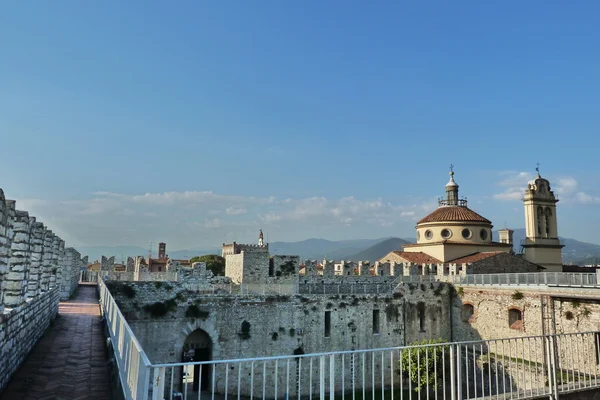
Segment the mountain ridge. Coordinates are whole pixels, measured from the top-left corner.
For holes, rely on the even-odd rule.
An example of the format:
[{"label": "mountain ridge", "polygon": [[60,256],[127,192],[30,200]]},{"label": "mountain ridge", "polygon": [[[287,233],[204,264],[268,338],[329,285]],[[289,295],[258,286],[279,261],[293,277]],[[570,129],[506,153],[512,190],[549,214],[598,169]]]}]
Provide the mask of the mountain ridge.
[{"label": "mountain ridge", "polygon": [[[273,242],[269,244],[271,254],[288,255],[298,255],[302,259],[321,260],[325,258],[332,260],[365,261],[377,261],[391,251],[402,250],[402,245],[415,242],[413,238],[384,237],[375,239],[360,239],[335,241],[319,238],[312,238],[301,241],[291,242]],[[148,256],[148,249],[137,246],[118,245],[120,246],[93,246],[81,247],[77,249],[83,256],[88,255],[90,263],[100,259],[102,255],[109,257],[114,255],[116,262],[125,261],[129,256]],[[600,256],[600,245],[579,241],[575,239],[560,237],[561,241],[565,246],[563,250],[563,264],[589,262]],[[195,256],[210,254],[221,254],[220,248],[205,247],[171,251],[167,251],[169,257],[176,259],[189,259]],[[525,229],[514,229],[513,241],[516,254],[521,252],[521,243],[525,236]],[[497,230],[494,234],[494,239],[497,240],[498,236]],[[152,249],[155,257],[157,249]]]}]

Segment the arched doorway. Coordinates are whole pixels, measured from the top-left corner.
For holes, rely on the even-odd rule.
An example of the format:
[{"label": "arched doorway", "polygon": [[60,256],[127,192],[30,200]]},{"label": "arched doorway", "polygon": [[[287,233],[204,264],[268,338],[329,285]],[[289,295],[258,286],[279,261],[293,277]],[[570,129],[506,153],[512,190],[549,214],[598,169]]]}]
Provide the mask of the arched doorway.
[{"label": "arched doorway", "polygon": [[[182,362],[187,362],[212,361],[212,341],[209,335],[204,330],[198,329],[188,335],[185,341],[182,351]],[[212,367],[208,365],[195,365],[192,372],[191,368],[187,371],[187,378],[183,380],[188,384],[193,382],[193,391],[197,392],[199,388],[204,391],[211,387],[212,371]]]}]

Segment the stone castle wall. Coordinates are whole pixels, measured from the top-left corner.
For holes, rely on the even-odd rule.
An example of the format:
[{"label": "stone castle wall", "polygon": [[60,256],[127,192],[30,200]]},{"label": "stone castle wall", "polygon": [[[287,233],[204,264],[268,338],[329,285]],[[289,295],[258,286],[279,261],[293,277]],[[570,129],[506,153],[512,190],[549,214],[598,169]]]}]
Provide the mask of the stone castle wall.
[{"label": "stone castle wall", "polygon": [[0,361],[0,391],[4,388],[13,374],[57,314],[59,298],[68,298],[76,289],[82,261],[78,252],[71,248],[65,249],[64,241],[26,212],[17,210],[15,201],[5,199],[3,192],[0,188]]},{"label": "stone castle wall", "polygon": [[[305,295],[285,296],[281,295],[263,296],[207,295],[188,290],[183,284],[140,282],[108,282],[111,293],[150,359],[154,363],[180,362],[186,339],[191,333],[199,329],[207,333],[212,342],[212,359],[230,359],[349,350],[394,347],[426,338],[450,340],[449,304],[450,286],[445,284],[434,284],[425,286],[405,285],[396,293],[389,292],[385,295]],[[162,303],[170,300],[176,304],[167,314],[159,317],[153,316],[148,307],[157,302]],[[217,386],[219,393],[224,391],[222,374],[217,374]],[[203,314],[197,318],[190,315],[189,307],[197,307]],[[380,371],[379,365],[381,361],[378,356],[375,360],[375,371]],[[267,366],[267,375],[274,376],[273,366]],[[243,385],[244,395],[249,395],[249,385]],[[293,364],[291,374],[295,376],[298,366]],[[374,329],[375,312],[380,324]],[[325,318],[329,318],[329,331],[325,327]],[[307,377],[308,365],[300,373]],[[378,386],[382,379],[378,374],[376,381]],[[244,324],[249,324],[249,329],[244,333]],[[230,381],[231,391],[236,382]],[[302,385],[308,385],[307,379]],[[313,392],[319,389],[313,386]]]}]

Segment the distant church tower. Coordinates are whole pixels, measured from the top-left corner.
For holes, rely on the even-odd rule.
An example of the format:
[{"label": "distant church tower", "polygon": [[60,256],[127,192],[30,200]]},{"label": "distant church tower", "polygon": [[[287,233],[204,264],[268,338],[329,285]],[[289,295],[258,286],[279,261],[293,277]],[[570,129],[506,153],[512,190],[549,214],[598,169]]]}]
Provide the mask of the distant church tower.
[{"label": "distant church tower", "polygon": [[264,244],[263,237],[263,233],[261,228],[259,235],[258,244],[259,246],[263,246]]},{"label": "distant church tower", "polygon": [[555,197],[548,180],[541,177],[539,173],[539,163],[538,165],[536,179],[528,183],[528,187],[525,193],[523,200],[525,209],[526,227],[526,237],[523,246],[525,259],[529,261],[545,267],[547,272],[562,272],[562,257],[561,250],[563,246],[558,238],[556,204],[559,200]]}]

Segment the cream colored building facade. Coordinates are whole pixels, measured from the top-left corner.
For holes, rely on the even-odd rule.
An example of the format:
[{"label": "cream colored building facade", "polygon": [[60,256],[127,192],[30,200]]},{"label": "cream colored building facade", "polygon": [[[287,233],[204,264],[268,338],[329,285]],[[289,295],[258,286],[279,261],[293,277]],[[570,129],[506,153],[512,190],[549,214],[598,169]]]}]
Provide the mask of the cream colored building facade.
[{"label": "cream colored building facade", "polygon": [[552,191],[548,180],[541,177],[538,170],[537,178],[529,183],[523,199],[525,210],[526,236],[525,243],[523,243],[524,253],[524,257],[529,261],[545,267],[548,272],[562,272],[562,255],[561,250],[563,246],[560,242],[558,235],[558,229],[556,207],[558,200]]},{"label": "cream colored building facade", "polygon": [[[438,200],[438,208],[420,220],[416,226],[417,243],[404,245],[404,252],[392,252],[381,260],[387,261],[415,259],[410,253],[421,253],[425,261],[428,256],[439,263],[452,263],[465,258],[469,259],[481,254],[513,253],[513,231],[509,229],[499,230],[499,242],[493,242],[493,226],[491,221],[469,208],[466,199],[459,199],[459,186],[454,179],[454,172],[451,170],[449,183],[445,186],[446,198]],[[556,204],[557,200],[550,188],[548,180],[541,178],[538,173],[537,178],[529,184],[524,197],[526,224],[526,238],[523,244],[525,260],[545,268],[546,271],[562,271],[561,246],[557,231]]]}]

